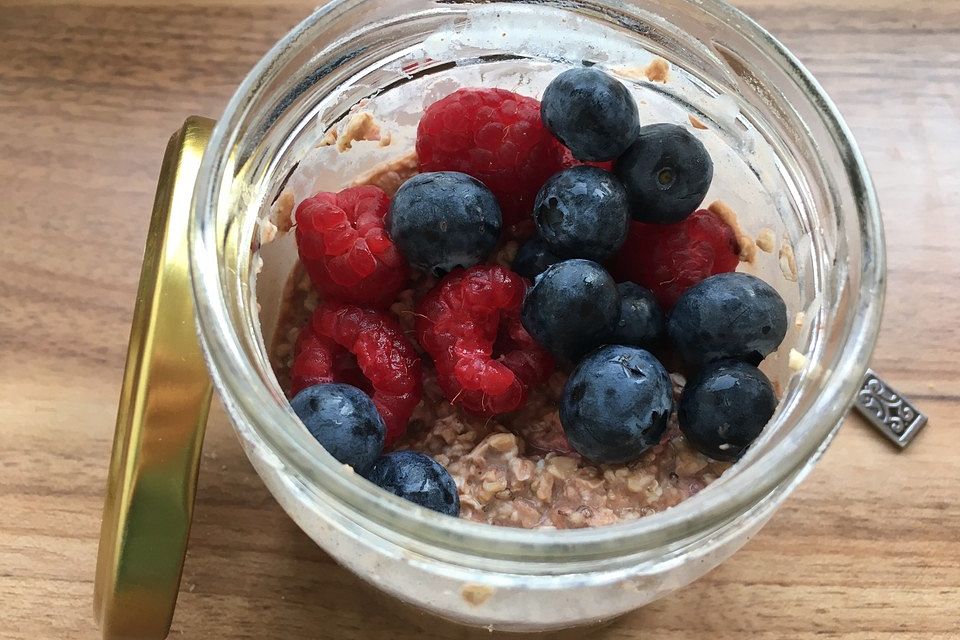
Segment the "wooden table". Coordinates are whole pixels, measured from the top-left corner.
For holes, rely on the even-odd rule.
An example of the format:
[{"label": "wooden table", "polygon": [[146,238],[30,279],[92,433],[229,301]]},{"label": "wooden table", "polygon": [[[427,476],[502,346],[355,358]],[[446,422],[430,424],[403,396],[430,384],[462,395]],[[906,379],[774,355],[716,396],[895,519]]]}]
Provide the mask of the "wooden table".
[{"label": "wooden table", "polygon": [[[1,0],[0,5],[0,463],[0,638],[97,638],[91,615],[92,578],[113,421],[147,223],[159,164],[168,136],[188,113],[218,115],[240,79],[271,44],[310,10],[315,1],[189,0],[175,7],[159,0],[86,0],[65,5],[52,0]],[[960,637],[960,272],[960,0],[742,0],[738,3],[784,41],[814,72],[845,113],[873,171],[885,213],[889,251],[889,296],[875,366],[928,412],[931,424],[908,451],[900,453],[853,417],[816,471],[766,528],[736,556],[699,582],[617,623],[599,636],[608,639],[800,640],[817,637],[880,640],[888,638],[953,639]],[[320,551],[284,514],[252,471],[219,407],[215,407],[207,436],[194,528],[172,638],[300,638],[440,640],[448,635],[413,630],[371,605],[355,580]]]}]

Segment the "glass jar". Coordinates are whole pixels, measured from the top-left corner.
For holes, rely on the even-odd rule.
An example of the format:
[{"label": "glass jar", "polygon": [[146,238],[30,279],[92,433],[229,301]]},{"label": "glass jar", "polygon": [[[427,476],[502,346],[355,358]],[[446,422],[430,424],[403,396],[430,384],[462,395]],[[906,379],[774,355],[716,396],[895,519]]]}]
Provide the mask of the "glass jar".
[{"label": "glass jar", "polygon": [[[324,5],[277,44],[243,82],[215,128],[200,167],[191,226],[191,274],[200,336],[213,380],[252,463],[282,507],[327,553],[371,585],[412,605],[455,622],[509,631],[539,631],[595,623],[638,608],[696,579],[724,560],[754,535],[814,465],[832,439],[861,382],[878,331],[884,284],[882,229],[875,196],[863,159],[835,107],[809,73],[769,34],[737,10],[717,0],[536,0],[494,3],[459,0],[335,0]],[[528,530],[490,526],[442,516],[383,493],[329,456],[300,425],[273,373],[266,348],[271,322],[261,323],[260,307],[275,307],[282,281],[278,271],[261,272],[260,229],[288,176],[321,138],[362,99],[380,100],[413,85],[460,73],[491,85],[514,69],[538,70],[587,61],[623,69],[642,65],[655,55],[669,60],[674,79],[664,85],[641,78],[634,86],[663,102],[695,115],[737,152],[769,200],[749,226],[767,225],[782,237],[782,275],[768,270],[793,310],[805,314],[767,370],[781,386],[784,397],[769,427],[742,460],[702,492],[671,509],[627,523],[579,530]],[[787,367],[791,347],[806,355],[794,369]]]}]

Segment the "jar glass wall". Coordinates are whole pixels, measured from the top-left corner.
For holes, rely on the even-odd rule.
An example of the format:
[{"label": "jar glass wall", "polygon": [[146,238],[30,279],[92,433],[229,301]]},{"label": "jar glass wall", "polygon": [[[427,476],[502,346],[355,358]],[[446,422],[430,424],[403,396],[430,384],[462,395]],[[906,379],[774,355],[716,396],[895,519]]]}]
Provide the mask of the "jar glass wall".
[{"label": "jar glass wall", "polygon": [[[192,271],[200,334],[216,385],[254,465],[284,508],[328,553],[369,582],[416,605],[457,621],[520,631],[559,628],[608,618],[642,605],[698,577],[730,555],[763,524],[824,450],[858,388],[875,340],[883,294],[884,263],[880,219],[867,171],[846,127],[818,85],[770,35],[733,8],[714,0],[570,0],[492,3],[416,0],[343,0],[326,4],[273,48],[240,87],[215,130],[198,181],[192,232]],[[441,516],[384,494],[334,461],[301,427],[275,378],[267,352],[283,282],[296,252],[279,244],[260,251],[261,225],[291,174],[310,157],[318,141],[362,100],[382,115],[415,119],[426,103],[461,85],[505,86],[536,96],[556,70],[586,61],[612,70],[656,110],[695,118],[716,132],[711,153],[731,160],[717,165],[718,176],[748,175],[744,189],[727,188],[721,195],[738,209],[744,227],[772,229],[782,248],[780,258],[757,264],[756,272],[780,289],[792,312],[804,313],[779,353],[766,364],[768,374],[782,387],[783,399],[770,425],[744,458],[704,491],[671,509],[627,523],[589,529],[557,531],[494,527]],[[653,82],[637,72],[657,55],[671,63],[670,83]],[[791,346],[807,355],[803,370],[794,376],[786,358]],[[326,188],[340,188],[344,176],[334,171],[327,178]],[[277,254],[261,272],[268,250]]]}]

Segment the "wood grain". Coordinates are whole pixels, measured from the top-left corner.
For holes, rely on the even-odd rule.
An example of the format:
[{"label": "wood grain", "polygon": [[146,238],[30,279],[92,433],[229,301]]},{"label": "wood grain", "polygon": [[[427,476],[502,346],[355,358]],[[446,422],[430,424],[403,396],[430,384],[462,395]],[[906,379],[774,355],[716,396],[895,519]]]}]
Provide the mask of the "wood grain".
[{"label": "wood grain", "polygon": [[[178,5],[130,0],[3,0],[0,4],[0,448],[0,638],[97,638],[91,615],[92,578],[109,447],[131,313],[155,181],[166,139],[188,113],[217,116],[240,79],[273,41],[311,10],[314,0],[264,4],[253,0],[192,0]],[[932,423],[908,452],[898,453],[853,417],[814,474],[747,548],[706,578],[597,634],[604,639],[800,640],[818,638],[943,640],[960,637],[960,334],[960,258],[956,246],[960,231],[960,0],[739,0],[739,4],[791,47],[833,95],[863,147],[884,207],[889,249],[889,298],[875,366],[928,411]],[[196,516],[173,638],[238,638],[445,639],[449,633],[415,631],[382,611],[347,573],[332,563],[280,510],[248,465],[221,411],[215,408],[208,432]]]}]

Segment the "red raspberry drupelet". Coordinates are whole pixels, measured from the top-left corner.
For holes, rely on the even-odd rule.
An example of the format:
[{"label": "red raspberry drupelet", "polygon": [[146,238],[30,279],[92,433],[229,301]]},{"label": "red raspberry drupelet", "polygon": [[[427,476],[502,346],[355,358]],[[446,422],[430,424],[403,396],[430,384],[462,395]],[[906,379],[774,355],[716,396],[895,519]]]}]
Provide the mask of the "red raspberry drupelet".
[{"label": "red raspberry drupelet", "polygon": [[415,328],[419,343],[434,360],[440,386],[448,400],[476,414],[490,416],[515,410],[523,404],[531,388],[544,382],[555,366],[550,355],[533,340],[520,323],[519,315],[526,284],[522,277],[499,265],[480,265],[450,273],[422,299],[418,307]]},{"label": "red raspberry drupelet", "polygon": [[618,282],[632,281],[651,289],[664,310],[670,310],[684,291],[711,275],[736,270],[739,263],[739,248],[734,232],[724,221],[708,210],[698,210],[679,223],[671,224],[659,224],[631,222],[626,242],[612,261],[611,273]]},{"label": "red raspberry drupelet", "polygon": [[561,163],[561,168],[564,169],[570,168],[575,166],[586,165],[593,166],[612,172],[614,167],[614,161],[590,161],[584,162],[576,159],[568,148],[564,147]]},{"label": "red raspberry drupelet", "polygon": [[334,341],[314,333],[309,324],[302,328],[294,349],[294,360],[290,370],[291,386],[289,392],[291,398],[307,387],[339,381],[334,371],[334,366],[338,353],[342,351]]},{"label": "red raspberry drupelet", "polygon": [[547,179],[561,169],[564,148],[541,123],[539,100],[501,89],[462,88],[429,106],[419,122],[416,145],[420,171],[457,171],[468,174],[484,183],[496,196],[503,214],[503,227],[511,235],[532,231],[530,219],[536,194]]},{"label": "red raspberry drupelet", "polygon": [[296,211],[296,236],[299,255],[315,287],[324,295],[347,301],[380,307],[389,305],[409,280],[409,269],[405,260],[386,232],[384,218],[389,210],[390,198],[376,186],[365,185],[346,189],[338,193],[323,192],[303,201]]},{"label": "red raspberry drupelet", "polygon": [[387,428],[386,446],[390,446],[405,433],[407,424],[422,395],[422,366],[419,354],[405,335],[397,320],[389,313],[331,301],[327,301],[316,310],[310,322],[302,331],[297,344],[294,362],[291,371],[291,396],[310,385],[328,382],[341,382],[356,386],[370,395]]}]

